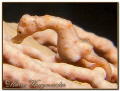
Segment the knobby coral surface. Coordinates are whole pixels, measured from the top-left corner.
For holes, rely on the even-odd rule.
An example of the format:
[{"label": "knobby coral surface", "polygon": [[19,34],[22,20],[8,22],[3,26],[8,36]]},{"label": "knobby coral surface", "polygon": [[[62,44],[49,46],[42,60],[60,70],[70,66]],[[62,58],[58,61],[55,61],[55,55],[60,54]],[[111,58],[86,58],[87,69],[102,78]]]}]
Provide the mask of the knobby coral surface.
[{"label": "knobby coral surface", "polygon": [[[48,15],[42,16],[37,16],[23,15],[18,24],[14,23],[9,23],[3,22],[3,88],[30,88],[41,89],[45,88],[54,89],[61,89],[66,88],[73,89],[71,88],[82,89],[90,89],[94,88],[101,89],[118,89],[117,81],[118,83],[117,64],[117,49],[110,40],[100,37],[92,33],[86,31],[77,26],[73,25],[71,21],[58,17]],[[88,42],[84,39],[89,40]],[[99,42],[103,41],[103,43]]]}]

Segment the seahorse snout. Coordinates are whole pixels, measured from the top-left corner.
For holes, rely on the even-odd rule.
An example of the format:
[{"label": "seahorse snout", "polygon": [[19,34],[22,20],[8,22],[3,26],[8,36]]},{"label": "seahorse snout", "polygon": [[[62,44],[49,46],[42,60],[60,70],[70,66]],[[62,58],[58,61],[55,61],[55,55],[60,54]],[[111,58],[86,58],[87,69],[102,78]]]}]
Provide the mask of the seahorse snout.
[{"label": "seahorse snout", "polygon": [[12,43],[20,44],[23,40],[24,39],[19,36],[15,36],[15,37],[11,39]]}]

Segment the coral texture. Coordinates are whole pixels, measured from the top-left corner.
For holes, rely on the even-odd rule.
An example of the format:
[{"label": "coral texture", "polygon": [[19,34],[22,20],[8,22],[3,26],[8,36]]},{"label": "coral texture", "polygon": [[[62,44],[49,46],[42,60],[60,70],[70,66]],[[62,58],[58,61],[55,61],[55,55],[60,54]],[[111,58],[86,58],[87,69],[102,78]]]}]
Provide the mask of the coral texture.
[{"label": "coral texture", "polygon": [[[19,85],[17,88],[29,88],[41,89],[45,88],[54,89],[61,89],[66,88],[73,89],[71,88],[82,89],[90,89],[94,88],[101,89],[116,89],[118,88],[117,81],[118,83],[117,64],[117,48],[113,45],[111,41],[105,38],[98,36],[93,33],[88,32],[77,26],[72,24],[72,22],[68,20],[58,17],[48,15],[42,16],[31,16],[26,14],[22,16],[18,25],[15,23],[9,23],[3,22],[3,78],[4,88],[8,88],[6,86],[6,80],[13,82],[17,79]],[[35,83],[39,85],[34,86],[30,86],[30,84],[29,80],[35,80],[33,79],[39,79],[42,81]],[[40,84],[54,84],[54,87],[41,87],[40,88]],[[66,87],[55,87],[55,83],[56,84],[61,82],[64,83]],[[21,84],[25,84],[27,86],[21,87],[21,86]],[[100,42],[103,41],[102,43]],[[10,84],[9,87],[11,86]]]}]

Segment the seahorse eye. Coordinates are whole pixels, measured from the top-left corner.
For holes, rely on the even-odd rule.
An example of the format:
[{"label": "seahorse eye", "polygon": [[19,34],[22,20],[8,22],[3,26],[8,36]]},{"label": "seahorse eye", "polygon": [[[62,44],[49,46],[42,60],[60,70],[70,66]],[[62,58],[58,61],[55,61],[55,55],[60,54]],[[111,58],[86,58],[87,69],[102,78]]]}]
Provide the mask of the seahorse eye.
[{"label": "seahorse eye", "polygon": [[21,34],[21,31],[18,31],[19,34]]}]

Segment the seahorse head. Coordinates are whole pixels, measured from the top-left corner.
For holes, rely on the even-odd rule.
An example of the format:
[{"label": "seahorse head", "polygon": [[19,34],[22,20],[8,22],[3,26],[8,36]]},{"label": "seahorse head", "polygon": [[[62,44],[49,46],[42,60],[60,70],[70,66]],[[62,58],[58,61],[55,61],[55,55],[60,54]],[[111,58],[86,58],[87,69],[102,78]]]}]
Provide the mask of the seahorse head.
[{"label": "seahorse head", "polygon": [[36,28],[36,25],[33,17],[27,14],[26,14],[22,16],[17,27],[17,34],[14,38],[13,37],[11,41],[14,43],[21,43],[26,37],[31,35],[35,32]]}]

